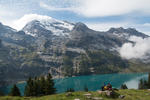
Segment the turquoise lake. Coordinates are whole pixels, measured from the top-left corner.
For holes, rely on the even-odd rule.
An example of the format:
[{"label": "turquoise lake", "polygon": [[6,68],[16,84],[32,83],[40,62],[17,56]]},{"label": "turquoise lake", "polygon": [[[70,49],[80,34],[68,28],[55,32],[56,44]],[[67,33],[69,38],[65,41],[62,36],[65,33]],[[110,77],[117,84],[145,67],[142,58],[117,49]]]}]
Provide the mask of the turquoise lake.
[{"label": "turquoise lake", "polygon": [[[146,73],[131,73],[129,74],[111,74],[97,75],[81,76],[76,77],[72,77],[57,79],[53,80],[55,81],[55,86],[57,90],[57,93],[61,93],[66,91],[69,88],[74,88],[76,92],[77,91],[84,90],[84,86],[86,85],[90,91],[94,91],[99,90],[104,83],[111,83],[113,87],[118,88],[120,88],[121,84],[126,84],[128,88],[132,88],[136,89],[138,88],[139,80],[142,79],[146,79],[148,78],[148,74]],[[26,83],[21,83],[16,85],[18,86],[20,90],[22,95],[23,95],[24,91],[24,86],[25,88]],[[1,88],[4,93],[7,94],[9,93],[12,86],[11,84],[10,86],[4,87]]]}]

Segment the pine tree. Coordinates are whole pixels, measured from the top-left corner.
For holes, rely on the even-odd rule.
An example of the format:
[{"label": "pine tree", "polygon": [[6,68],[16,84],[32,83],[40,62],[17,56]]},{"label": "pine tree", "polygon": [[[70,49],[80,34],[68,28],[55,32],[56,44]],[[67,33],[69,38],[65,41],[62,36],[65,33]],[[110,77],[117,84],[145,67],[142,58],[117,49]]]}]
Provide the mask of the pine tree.
[{"label": "pine tree", "polygon": [[27,82],[27,84],[25,88],[24,95],[27,96],[35,96],[48,95],[53,94],[57,91],[56,90],[54,87],[54,82],[52,78],[51,74],[48,74],[47,78],[46,78],[43,76],[39,78],[36,78],[36,77],[33,79],[30,77]]},{"label": "pine tree", "polygon": [[39,96],[40,94],[39,79],[35,77],[35,79],[33,81],[33,96]]},{"label": "pine tree", "polygon": [[148,88],[150,88],[150,72],[148,75],[148,82],[147,85],[148,83]]},{"label": "pine tree", "polygon": [[40,95],[41,91],[40,84],[40,79],[39,78],[35,78],[34,82],[34,86],[35,96],[40,96],[41,94]]},{"label": "pine tree", "polygon": [[55,94],[56,90],[56,88],[54,86],[54,82],[52,78],[51,74],[48,74],[45,84],[45,94],[47,95],[51,94]]},{"label": "pine tree", "polygon": [[141,79],[138,86],[139,89],[143,89],[143,84],[144,86],[143,81],[142,79]]},{"label": "pine tree", "polygon": [[0,91],[0,96],[4,96],[4,93]]},{"label": "pine tree", "polygon": [[10,95],[13,96],[21,96],[19,89],[16,85],[15,83],[13,87],[11,90]]},{"label": "pine tree", "polygon": [[40,79],[40,84],[39,82],[40,90],[40,95],[45,95],[45,82],[46,82],[44,77],[43,75]]},{"label": "pine tree", "polygon": [[75,91],[74,88],[67,88],[66,92],[74,92]]},{"label": "pine tree", "polygon": [[27,96],[34,96],[34,90],[33,81],[31,77],[30,77],[27,82],[27,84],[25,88],[24,95]]},{"label": "pine tree", "polygon": [[129,88],[125,85],[127,84],[122,84],[120,88],[121,89],[127,89]]},{"label": "pine tree", "polygon": [[83,91],[88,92],[88,88],[85,84],[84,89],[85,90]]}]

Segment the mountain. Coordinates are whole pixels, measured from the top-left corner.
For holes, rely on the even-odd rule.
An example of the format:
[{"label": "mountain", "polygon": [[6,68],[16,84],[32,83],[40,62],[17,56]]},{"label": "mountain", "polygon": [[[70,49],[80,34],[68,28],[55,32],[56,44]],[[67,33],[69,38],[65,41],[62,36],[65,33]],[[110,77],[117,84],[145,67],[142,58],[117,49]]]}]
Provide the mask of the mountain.
[{"label": "mountain", "polygon": [[[4,81],[0,84],[5,84],[10,82],[15,83],[13,82],[25,80],[30,76],[32,77],[46,74],[50,71],[53,77],[75,76],[80,75],[99,74],[108,73],[131,72],[146,71],[150,70],[149,66],[141,62],[137,63],[136,59],[131,61],[121,58],[116,48],[123,46],[122,45],[127,42],[133,43],[133,41],[129,40],[129,36],[135,36],[145,38],[150,37],[143,33],[139,32],[135,29],[131,28],[126,29],[122,28],[112,28],[105,32],[101,32],[90,29],[85,24],[80,22],[76,23],[72,23],[65,21],[61,21],[50,17],[51,18],[38,20],[33,20],[29,22],[24,26],[22,30],[18,31],[14,29],[4,25],[1,22],[0,27],[0,39],[2,40],[0,48],[0,79]],[[138,68],[137,65],[143,66]]]},{"label": "mountain", "polygon": [[[0,24],[0,38],[6,46],[7,45],[14,47],[25,47],[31,45],[29,43],[32,43],[34,40],[35,39],[31,36],[26,35],[24,31],[18,31],[14,29],[9,27],[10,26],[6,26],[1,23]],[[30,39],[30,42],[29,41]]]},{"label": "mountain", "polygon": [[47,19],[37,20],[34,20],[28,23],[27,24],[23,29],[23,30],[25,33],[35,37],[38,37],[42,35],[52,35],[61,36],[59,35],[63,36],[67,36],[70,34],[68,34],[72,29],[74,26],[74,24],[72,23],[70,23],[66,21],[61,21],[51,18]]},{"label": "mountain", "polygon": [[125,29],[121,27],[119,28],[112,28],[107,31],[108,34],[112,34],[120,38],[129,38],[131,36],[135,36],[145,38],[149,37],[150,36],[143,34],[145,33],[138,32],[136,29],[132,28]]}]

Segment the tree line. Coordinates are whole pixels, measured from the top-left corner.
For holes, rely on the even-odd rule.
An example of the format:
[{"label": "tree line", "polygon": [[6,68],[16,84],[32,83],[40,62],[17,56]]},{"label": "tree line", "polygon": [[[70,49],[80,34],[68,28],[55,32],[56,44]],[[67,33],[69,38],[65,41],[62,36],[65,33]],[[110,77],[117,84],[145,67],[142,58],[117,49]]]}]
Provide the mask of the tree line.
[{"label": "tree line", "polygon": [[[24,96],[37,96],[48,95],[55,94],[56,92],[56,88],[54,86],[54,82],[52,78],[51,74],[49,74],[45,77],[43,76],[39,78],[36,77],[32,79],[31,77],[28,79],[26,84],[24,92]],[[13,96],[21,96],[21,94],[18,87],[17,88],[16,83],[11,90],[10,95]]]},{"label": "tree line", "polygon": [[148,75],[148,80],[141,79],[139,83],[139,84],[138,88],[141,89],[150,89],[150,72]]}]

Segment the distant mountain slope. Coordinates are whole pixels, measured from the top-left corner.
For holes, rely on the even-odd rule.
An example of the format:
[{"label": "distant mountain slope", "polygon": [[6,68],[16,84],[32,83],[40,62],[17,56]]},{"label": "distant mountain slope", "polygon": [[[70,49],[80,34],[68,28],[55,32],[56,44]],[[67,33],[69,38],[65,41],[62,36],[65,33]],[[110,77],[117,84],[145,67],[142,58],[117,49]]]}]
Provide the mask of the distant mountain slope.
[{"label": "distant mountain slope", "polygon": [[80,75],[98,74],[107,73],[130,72],[135,72],[140,70],[144,72],[150,70],[150,66],[146,66],[146,70],[144,68],[145,65],[142,62],[140,62],[141,67],[137,68],[136,65],[137,65],[136,60],[130,60],[132,61],[126,60],[121,58],[116,48],[123,46],[122,45],[127,42],[133,43],[133,41],[129,40],[129,36],[135,36],[143,38],[150,37],[136,30],[131,28],[126,29],[122,28],[112,28],[105,32],[101,32],[90,29],[83,23],[79,22],[80,23],[72,23],[65,21],[60,21],[52,18],[48,18],[50,19],[34,20],[27,23],[21,31],[17,31],[7,26],[0,24],[0,40],[2,40],[1,46],[0,57],[0,72],[1,76],[0,79],[5,81],[7,83],[12,81],[15,82],[19,80],[24,80],[30,76],[36,76],[50,72],[54,77],[58,77]]},{"label": "distant mountain slope", "polygon": [[138,32],[136,29],[132,28],[125,29],[121,27],[119,28],[112,28],[107,31],[108,34],[112,34],[120,38],[129,38],[131,36],[135,36],[145,38],[149,37],[150,36],[143,34],[145,33]]}]

